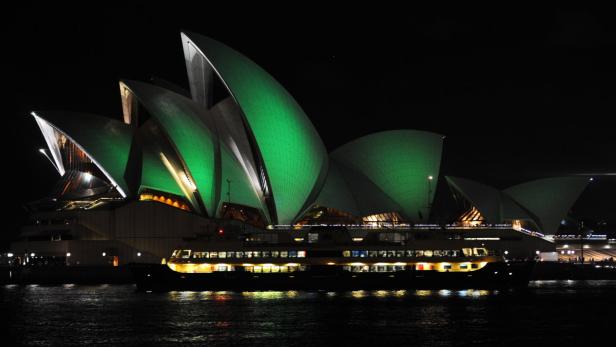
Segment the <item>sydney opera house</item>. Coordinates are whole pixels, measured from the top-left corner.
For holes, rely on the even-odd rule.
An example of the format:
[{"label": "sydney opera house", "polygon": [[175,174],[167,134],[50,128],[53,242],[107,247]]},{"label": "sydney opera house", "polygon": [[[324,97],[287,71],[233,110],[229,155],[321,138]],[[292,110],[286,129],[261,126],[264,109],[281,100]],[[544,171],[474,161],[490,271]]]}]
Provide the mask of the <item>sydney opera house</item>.
[{"label": "sydney opera house", "polygon": [[[444,136],[426,131],[396,130],[375,133],[354,140],[328,153],[317,131],[298,103],[274,78],[248,58],[220,42],[194,33],[181,33],[190,88],[188,92],[130,80],[119,81],[124,121],[86,113],[33,111],[31,115],[39,127],[46,146],[41,152],[56,169],[60,178],[49,197],[29,204],[30,216],[17,241],[10,246],[13,253],[56,257],[69,264],[125,264],[133,261],[160,262],[180,243],[199,238],[223,237],[229,230],[241,230],[247,239],[266,238],[267,231],[276,230],[282,235],[298,235],[315,226],[342,226],[365,233],[388,229],[422,227],[442,228],[466,228],[468,240],[513,242],[520,238],[534,238],[537,250],[550,251],[555,248],[544,236],[556,233],[561,221],[588,183],[586,177],[562,177],[538,180],[501,190],[465,179],[439,175]],[[438,181],[448,183],[452,194],[463,207],[458,218],[443,226],[429,224]]]}]

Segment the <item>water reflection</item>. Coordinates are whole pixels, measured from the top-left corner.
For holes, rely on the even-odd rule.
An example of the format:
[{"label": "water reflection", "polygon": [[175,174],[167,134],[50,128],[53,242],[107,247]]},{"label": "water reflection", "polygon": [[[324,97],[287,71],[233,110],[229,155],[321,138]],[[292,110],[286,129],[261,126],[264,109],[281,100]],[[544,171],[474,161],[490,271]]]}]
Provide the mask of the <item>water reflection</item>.
[{"label": "water reflection", "polygon": [[404,290],[376,290],[372,291],[362,290],[358,290],[345,292],[329,291],[311,292],[313,291],[246,291],[242,292],[220,291],[203,291],[199,292],[191,291],[171,291],[167,293],[168,297],[173,301],[186,301],[201,300],[226,301],[241,298],[253,300],[276,300],[291,299],[295,298],[300,299],[307,299],[316,297],[339,298],[351,298],[355,299],[372,298],[384,299],[387,298],[402,298],[410,295],[418,297],[435,297],[446,298],[450,297],[473,298],[499,294],[497,290],[482,290],[474,289],[456,290],[442,289],[440,290],[416,290],[412,291]]},{"label": "water reflection", "polygon": [[246,298],[260,300],[270,300],[281,299],[285,297],[286,297],[285,292],[279,291],[250,291],[248,292],[242,292],[242,296]]},{"label": "water reflection", "polygon": [[366,297],[367,293],[366,291],[362,290],[356,290],[358,291],[353,291],[351,292],[351,296],[354,298],[360,299]]},{"label": "water reflection", "polygon": [[384,298],[389,296],[390,295],[390,291],[384,290],[379,290],[375,292],[374,291],[373,295],[380,298]]},{"label": "water reflection", "polygon": [[461,297],[476,297],[487,296],[491,294],[497,294],[498,292],[499,291],[480,290],[472,289],[468,289],[466,290],[461,290],[457,291],[457,295]]},{"label": "water reflection", "polygon": [[445,289],[443,290],[439,290],[438,294],[441,296],[447,297],[451,295],[451,291],[449,290],[445,290]]},{"label": "water reflection", "polygon": [[[613,308],[610,304],[616,296],[616,282],[563,281],[535,283],[525,291],[464,289],[434,290],[362,290],[342,292],[330,291],[311,292],[305,291],[177,291],[147,294],[136,292],[134,286],[14,286],[0,286],[0,304],[11,318],[6,325],[9,336],[7,346],[14,340],[26,345],[67,345],[67,326],[75,344],[142,345],[272,346],[301,345],[331,345],[333,341],[345,341],[344,345],[365,346],[377,344],[408,345],[410,340],[416,346],[453,345],[495,345],[504,338],[515,341],[517,345],[538,345],[548,339],[554,344],[565,345],[574,338],[573,333],[586,330],[589,326],[609,326]],[[584,338],[610,338],[610,329],[595,329]],[[585,319],[575,320],[570,317],[583,315]],[[511,326],[525,326],[522,331]]]},{"label": "water reflection", "polygon": [[416,290],[415,293],[416,297],[417,296],[423,297],[432,295],[432,291],[430,290]]},{"label": "water reflection", "polygon": [[402,297],[406,295],[407,293],[407,291],[405,290],[398,290],[394,292],[394,295],[397,297]]}]

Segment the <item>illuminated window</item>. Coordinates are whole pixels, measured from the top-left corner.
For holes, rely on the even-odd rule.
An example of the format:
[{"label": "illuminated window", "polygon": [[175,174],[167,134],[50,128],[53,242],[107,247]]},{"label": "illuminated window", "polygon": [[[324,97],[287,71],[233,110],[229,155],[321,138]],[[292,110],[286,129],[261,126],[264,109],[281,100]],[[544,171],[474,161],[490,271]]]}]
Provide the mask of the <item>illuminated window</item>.
[{"label": "illuminated window", "polygon": [[226,258],[227,256],[226,252],[222,251],[220,252],[218,252],[218,257],[221,258]]},{"label": "illuminated window", "polygon": [[349,257],[351,256],[351,252],[350,250],[346,250],[341,253],[343,253],[343,257]]},{"label": "illuminated window", "polygon": [[257,258],[261,257],[261,252],[259,251],[253,251],[252,254],[253,252],[253,257]]},{"label": "illuminated window", "polygon": [[404,257],[404,250],[398,250],[400,251],[396,251],[396,257],[401,258],[399,257]]},{"label": "illuminated window", "polygon": [[427,257],[432,257],[433,255],[433,251],[431,250],[425,250],[424,252],[424,256]]},{"label": "illuminated window", "polygon": [[297,258],[297,251],[289,251],[289,258]]},{"label": "illuminated window", "polygon": [[306,252],[304,251],[298,251],[297,253],[297,257],[300,258],[305,258],[306,254]]},{"label": "illuminated window", "polygon": [[286,251],[280,251],[280,257],[283,258],[287,258],[288,256],[288,252]]},{"label": "illuminated window", "polygon": [[369,251],[368,254],[369,257],[373,258],[378,256],[378,252],[376,251]]},{"label": "illuminated window", "polygon": [[318,242],[319,236],[319,234],[317,233],[308,233],[308,241],[309,243],[313,243]]},{"label": "illuminated window", "polygon": [[413,257],[414,255],[414,251],[412,250],[407,250],[406,252],[406,256],[409,257]]},{"label": "illuminated window", "polygon": [[262,253],[262,257],[265,258],[269,258],[270,256],[270,251],[263,251]]},{"label": "illuminated window", "polygon": [[271,257],[274,258],[278,258],[279,256],[279,251],[271,251]]},{"label": "illuminated window", "polygon": [[228,271],[230,271],[230,266],[222,264],[218,264],[217,266],[216,264],[216,269],[215,271],[223,272]]}]

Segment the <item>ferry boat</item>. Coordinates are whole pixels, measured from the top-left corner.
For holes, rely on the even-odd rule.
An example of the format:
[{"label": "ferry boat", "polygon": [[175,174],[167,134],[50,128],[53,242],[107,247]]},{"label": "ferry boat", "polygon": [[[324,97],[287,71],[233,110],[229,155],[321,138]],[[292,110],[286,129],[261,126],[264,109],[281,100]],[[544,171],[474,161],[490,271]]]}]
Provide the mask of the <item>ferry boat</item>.
[{"label": "ferry boat", "polygon": [[193,290],[336,290],[430,288],[437,289],[480,289],[527,286],[535,260],[507,260],[501,251],[482,247],[478,244],[453,237],[442,237],[448,233],[441,230],[408,229],[403,232],[382,230],[358,232],[347,228],[325,227],[302,232],[291,230],[282,231],[268,230],[258,234],[232,233],[228,235],[221,229],[217,237],[192,240],[182,247],[175,250],[164,264],[132,264],[132,269],[139,291]]}]

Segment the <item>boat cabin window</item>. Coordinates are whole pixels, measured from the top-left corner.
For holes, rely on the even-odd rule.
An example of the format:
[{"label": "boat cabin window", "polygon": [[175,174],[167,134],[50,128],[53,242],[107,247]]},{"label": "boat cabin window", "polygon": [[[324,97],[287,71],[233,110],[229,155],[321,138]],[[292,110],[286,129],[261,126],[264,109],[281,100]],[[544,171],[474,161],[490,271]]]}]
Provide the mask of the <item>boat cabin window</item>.
[{"label": "boat cabin window", "polygon": [[191,252],[191,250],[181,250],[180,255],[181,258],[186,259],[190,258]]},{"label": "boat cabin window", "polygon": [[220,265],[216,265],[216,270],[214,271],[229,271],[230,269],[231,268],[227,265],[218,264]]},{"label": "boat cabin window", "polygon": [[319,236],[319,234],[317,233],[308,233],[308,242],[310,243],[314,243],[318,242]]}]

